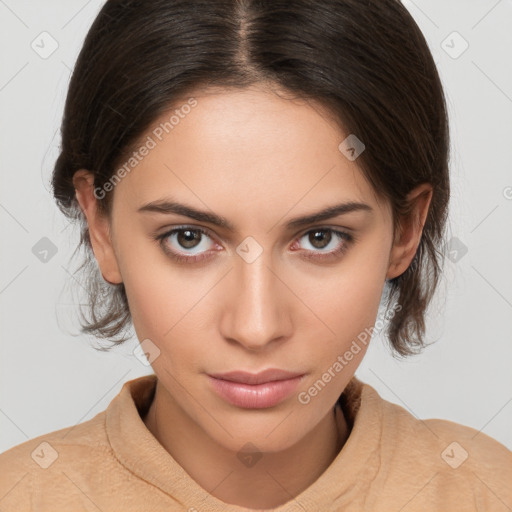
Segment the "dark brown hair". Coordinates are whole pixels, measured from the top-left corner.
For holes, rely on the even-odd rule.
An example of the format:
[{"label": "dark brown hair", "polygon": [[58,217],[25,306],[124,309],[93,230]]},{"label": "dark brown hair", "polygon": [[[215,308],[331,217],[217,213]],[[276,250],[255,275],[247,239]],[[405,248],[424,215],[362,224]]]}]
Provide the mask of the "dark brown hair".
[{"label": "dark brown hair", "polygon": [[[401,357],[420,352],[424,345],[425,314],[437,286],[444,257],[442,246],[449,199],[449,132],[445,99],[439,75],[423,34],[405,7],[397,0],[107,0],[89,30],[74,69],[68,91],[61,130],[62,146],[52,177],[53,193],[61,212],[80,223],[81,235],[80,246],[87,250],[81,269],[85,271],[90,299],[88,318],[83,317],[82,332],[119,343],[126,339],[122,333],[131,321],[124,284],[107,285],[94,262],[87,224],[77,202],[72,177],[82,167],[95,173],[95,187],[101,187],[111,178],[124,155],[157,118],[192,91],[209,86],[242,88],[257,83],[273,84],[300,97],[315,100],[332,114],[346,134],[355,134],[367,147],[356,161],[378,195],[392,206],[395,231],[400,228],[399,217],[408,213],[407,194],[419,184],[430,183],[434,191],[420,244],[412,263],[403,274],[387,282],[387,305],[400,303],[387,329],[390,344]],[[100,213],[110,215],[112,191],[99,201]]]}]

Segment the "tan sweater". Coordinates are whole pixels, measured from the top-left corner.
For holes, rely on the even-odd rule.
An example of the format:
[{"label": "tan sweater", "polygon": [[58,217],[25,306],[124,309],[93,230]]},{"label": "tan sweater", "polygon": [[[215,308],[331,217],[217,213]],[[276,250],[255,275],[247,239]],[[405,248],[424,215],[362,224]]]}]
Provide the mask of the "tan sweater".
[{"label": "tan sweater", "polygon": [[[280,512],[329,511],[429,512],[434,511],[475,511],[510,512],[512,508],[512,452],[495,440],[473,429],[445,420],[419,420],[401,407],[382,399],[375,389],[353,377],[342,395],[341,404],[351,430],[349,438],[336,458],[323,474],[301,494],[275,510]],[[0,455],[0,511],[75,512],[87,511],[102,512],[184,511],[195,512],[247,511],[242,507],[228,505],[214,497],[196,483],[158,442],[141,419],[152,400],[156,378],[155,374],[128,381],[105,410],[86,422],[41,436],[16,446]]]}]

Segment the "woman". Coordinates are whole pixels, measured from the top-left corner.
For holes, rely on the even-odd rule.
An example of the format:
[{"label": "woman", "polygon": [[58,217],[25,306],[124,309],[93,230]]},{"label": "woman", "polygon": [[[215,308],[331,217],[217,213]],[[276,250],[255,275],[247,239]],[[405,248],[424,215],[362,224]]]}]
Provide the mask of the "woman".
[{"label": "woman", "polygon": [[441,83],[426,41],[406,9],[396,0],[242,1],[108,1],[91,27],[71,78],[62,127],[62,149],[53,174],[54,197],[64,214],[82,223],[82,243],[90,255],[83,268],[90,280],[91,309],[82,331],[122,344],[126,327],[132,323],[141,346],[137,355],[153,366],[154,374],[129,381],[107,409],[89,421],[33,439],[1,454],[1,506],[7,510],[191,510],[296,510],[506,510],[511,508],[511,451],[493,439],[470,428],[443,420],[418,420],[399,406],[386,401],[354,375],[366,352],[384,293],[390,345],[401,357],[420,351],[424,344],[424,318],[442,269],[442,245],[449,198],[447,113]]}]

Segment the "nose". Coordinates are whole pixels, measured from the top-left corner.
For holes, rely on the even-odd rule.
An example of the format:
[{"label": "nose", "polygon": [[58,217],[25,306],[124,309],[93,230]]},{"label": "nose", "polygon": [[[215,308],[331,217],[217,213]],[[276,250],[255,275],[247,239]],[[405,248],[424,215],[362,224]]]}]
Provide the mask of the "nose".
[{"label": "nose", "polygon": [[291,311],[287,302],[293,295],[287,288],[282,279],[272,267],[269,258],[264,257],[265,250],[256,261],[248,263],[241,258],[236,260],[230,277],[231,281],[225,296],[224,315],[221,327],[222,333],[225,339],[235,342],[252,351],[260,351],[290,337],[292,328]]}]

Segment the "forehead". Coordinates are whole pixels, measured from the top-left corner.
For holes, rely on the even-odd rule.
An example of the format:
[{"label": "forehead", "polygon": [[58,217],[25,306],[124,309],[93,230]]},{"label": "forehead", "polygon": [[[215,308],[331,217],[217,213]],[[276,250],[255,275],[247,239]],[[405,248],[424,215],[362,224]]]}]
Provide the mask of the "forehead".
[{"label": "forehead", "polygon": [[374,191],[363,175],[356,161],[351,161],[340,151],[339,146],[347,135],[322,106],[310,100],[291,98],[260,87],[252,87],[245,89],[220,90],[216,89],[200,90],[175,102],[171,108],[154,121],[139,140],[134,150],[145,145],[149,148],[117,186],[114,197],[123,196],[136,206],[170,195],[181,198],[202,208],[221,208],[226,216],[235,214],[239,217],[243,209],[263,217],[267,211],[274,219],[276,214],[296,205],[302,211],[345,201],[363,201],[378,204]]}]

